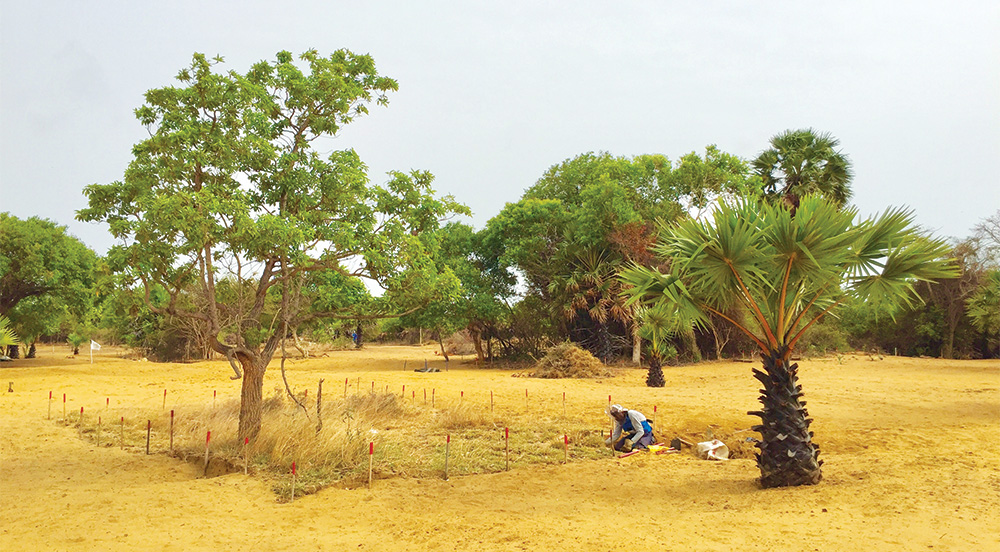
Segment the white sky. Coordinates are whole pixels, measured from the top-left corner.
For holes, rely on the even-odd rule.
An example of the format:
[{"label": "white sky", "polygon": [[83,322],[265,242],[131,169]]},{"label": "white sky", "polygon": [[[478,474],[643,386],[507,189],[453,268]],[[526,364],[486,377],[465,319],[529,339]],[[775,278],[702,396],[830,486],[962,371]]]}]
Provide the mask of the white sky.
[{"label": "white sky", "polygon": [[895,204],[913,207],[919,223],[943,236],[965,237],[976,222],[1000,209],[1000,2],[751,2],[502,2],[176,1],[172,2],[0,0],[0,211],[51,218],[103,255],[113,240],[102,226],[75,222],[75,211],[85,206],[82,186],[119,180],[131,158],[131,146],[146,135],[132,113],[147,89],[168,85],[196,51],[226,57],[226,68],[241,71],[283,49],[297,54],[311,47],[326,55],[341,47],[374,56],[379,72],[399,80],[400,89],[385,107],[345,128],[333,147],[354,147],[371,169],[371,180],[383,183],[387,170],[427,169],[437,176],[435,187],[472,207],[477,228],[524,192],[550,166],[587,151],[608,151],[616,155],[663,153],[672,159],[715,142],[724,151],[750,158],[766,147],[769,137],[786,129],[810,127],[835,135],[855,165],[854,201],[865,216]]}]

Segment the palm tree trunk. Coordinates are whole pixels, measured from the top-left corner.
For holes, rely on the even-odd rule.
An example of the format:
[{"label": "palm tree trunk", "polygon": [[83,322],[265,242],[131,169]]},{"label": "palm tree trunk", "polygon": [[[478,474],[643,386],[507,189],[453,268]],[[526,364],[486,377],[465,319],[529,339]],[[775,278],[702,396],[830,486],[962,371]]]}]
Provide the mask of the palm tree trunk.
[{"label": "palm tree trunk", "polygon": [[823,462],[818,460],[819,447],[812,442],[813,433],[808,430],[811,422],[802,397],[801,386],[797,381],[797,364],[789,365],[784,349],[762,355],[764,372],[754,369],[754,377],[764,384],[760,399],[764,410],[747,413],[762,418],[762,424],[754,426],[753,430],[762,434],[762,440],[756,445],[761,451],[756,455],[761,475],[761,485],[766,488],[819,483],[822,476],[820,467]]},{"label": "palm tree trunk", "polygon": [[646,385],[649,387],[665,387],[665,381],[662,369],[660,355],[653,353],[655,354],[650,355],[648,372],[647,373]]}]

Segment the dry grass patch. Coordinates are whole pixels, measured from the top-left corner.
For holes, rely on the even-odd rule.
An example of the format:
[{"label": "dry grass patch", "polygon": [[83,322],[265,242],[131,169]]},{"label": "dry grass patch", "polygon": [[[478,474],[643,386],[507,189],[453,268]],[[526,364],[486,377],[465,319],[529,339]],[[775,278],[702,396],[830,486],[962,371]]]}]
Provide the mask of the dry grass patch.
[{"label": "dry grass patch", "polygon": [[[126,416],[123,446],[141,454],[145,447],[146,419],[151,421],[151,454],[168,454],[200,465],[204,461],[206,434],[212,431],[209,475],[244,471],[269,481],[280,502],[291,496],[291,465],[296,462],[295,496],[310,494],[328,486],[357,487],[367,483],[369,443],[375,444],[373,477],[377,479],[393,477],[443,477],[446,442],[450,434],[449,476],[500,472],[507,469],[508,447],[511,470],[537,464],[551,464],[564,462],[563,434],[570,441],[570,461],[608,457],[601,431],[579,419],[570,417],[540,418],[532,413],[495,415],[485,406],[463,401],[436,407],[417,405],[392,393],[359,393],[336,399],[324,399],[322,408],[323,426],[318,430],[315,399],[308,402],[306,411],[278,391],[264,400],[261,433],[247,446],[237,439],[239,403],[234,400],[205,405],[177,406],[173,430],[173,451],[169,447],[170,425],[169,411],[158,412],[133,410],[113,413]],[[85,418],[82,425],[72,413],[68,424],[80,427],[84,439],[96,440],[96,419]],[[101,446],[118,446],[118,426],[111,436],[105,422]],[[505,440],[505,428],[510,428],[509,441]]]},{"label": "dry grass patch", "polygon": [[589,352],[572,343],[566,342],[553,347],[546,354],[536,365],[530,376],[534,377],[551,379],[560,378],[592,378],[609,377],[614,375],[614,371],[602,363]]}]

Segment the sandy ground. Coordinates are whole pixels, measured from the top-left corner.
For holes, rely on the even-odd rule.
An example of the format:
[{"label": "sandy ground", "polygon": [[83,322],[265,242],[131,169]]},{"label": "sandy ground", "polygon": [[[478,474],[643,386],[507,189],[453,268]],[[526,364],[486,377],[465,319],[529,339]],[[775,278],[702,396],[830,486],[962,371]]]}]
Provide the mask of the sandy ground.
[{"label": "sandy ground", "polygon": [[[513,466],[510,472],[442,479],[382,479],[370,489],[327,489],[289,504],[279,503],[267,483],[238,473],[202,479],[196,466],[161,455],[96,446],[54,420],[61,417],[61,393],[66,393],[68,411],[99,412],[108,396],[113,404],[156,410],[162,408],[162,389],[169,388],[168,409],[174,402],[239,396],[238,382],[229,381],[230,370],[223,362],[165,365],[120,360],[107,351],[91,365],[86,357],[67,359],[65,350],[42,350],[38,359],[2,364],[0,373],[0,550],[179,550],[616,550],[1000,550],[1000,362],[891,358],[876,362],[865,356],[801,362],[800,375],[824,461],[824,480],[817,486],[763,490],[756,485],[757,469],[751,458],[710,463],[688,455],[640,455],[545,466]],[[540,415],[560,416],[564,391],[569,411],[601,427],[608,393],[618,402],[649,412],[657,405],[660,426],[699,431],[711,423],[743,429],[755,421],[744,413],[756,408],[757,388],[746,363],[712,363],[666,369],[667,387],[655,390],[644,387],[644,370],[627,370],[619,377],[598,381],[539,380],[510,377],[513,373],[452,361],[448,373],[416,374],[409,370],[425,358],[442,366],[431,347],[372,347],[288,365],[292,385],[313,387],[317,379],[357,378],[392,386],[434,387],[442,401],[463,391],[467,400],[488,402],[488,389],[496,393],[499,408],[524,409],[524,389],[529,389],[529,406]],[[274,362],[264,389],[279,386],[280,374]],[[54,391],[53,420],[47,420],[48,392]]]}]

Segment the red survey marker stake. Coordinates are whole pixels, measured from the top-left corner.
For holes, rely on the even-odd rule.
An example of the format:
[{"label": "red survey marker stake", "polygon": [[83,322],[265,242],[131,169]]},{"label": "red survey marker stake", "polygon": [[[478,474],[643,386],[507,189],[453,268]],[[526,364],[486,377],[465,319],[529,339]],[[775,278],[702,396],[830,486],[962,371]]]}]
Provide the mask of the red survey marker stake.
[{"label": "red survey marker stake", "polygon": [[564,463],[568,463],[568,435],[564,434]]},{"label": "red survey marker stake", "polygon": [[47,419],[51,420],[51,412],[52,396],[53,394],[51,390],[49,393],[48,408],[48,412]]},{"label": "red survey marker stake", "polygon": [[448,480],[449,455],[450,451],[450,433],[446,437],[446,453],[445,457],[444,478],[446,480]]},{"label": "red survey marker stake", "polygon": [[374,448],[374,443],[370,441],[369,458],[369,465],[368,484],[368,488],[371,489],[372,481],[373,460]]},{"label": "red survey marker stake", "polygon": [[174,412],[173,408],[170,412],[170,429],[169,446],[169,450],[172,455],[173,450],[174,434]]},{"label": "red survey marker stake", "polygon": [[505,452],[506,464],[505,471],[509,471],[509,427],[505,427]]},{"label": "red survey marker stake", "polygon": [[293,460],[292,465],[292,473],[291,496],[291,500],[294,501],[295,495],[295,489],[297,473],[296,468],[296,464]]},{"label": "red survey marker stake", "polygon": [[204,474],[207,475],[207,473],[209,462],[210,445],[211,431],[207,431],[206,440],[205,456],[204,465]]}]

